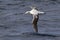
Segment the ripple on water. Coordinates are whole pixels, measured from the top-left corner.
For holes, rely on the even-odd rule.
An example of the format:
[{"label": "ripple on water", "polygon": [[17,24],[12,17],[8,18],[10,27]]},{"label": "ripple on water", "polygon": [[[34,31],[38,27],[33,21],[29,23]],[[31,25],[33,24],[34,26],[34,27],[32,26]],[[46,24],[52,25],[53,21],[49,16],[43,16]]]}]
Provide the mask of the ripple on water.
[{"label": "ripple on water", "polygon": [[24,38],[30,37],[34,38],[37,37],[35,38],[39,37],[37,38],[42,37],[58,37],[58,36],[50,34],[43,34],[30,32],[27,32],[23,33],[10,33],[3,36],[6,37],[26,37]]},{"label": "ripple on water", "polygon": [[[0,13],[0,23],[3,23],[4,25],[2,25],[0,24],[0,40],[2,38],[2,40],[8,40],[8,39],[10,40],[11,39],[11,40],[20,40],[20,39],[24,39],[25,40],[27,39],[27,40],[31,40],[32,39],[32,40],[37,40],[37,39],[40,40],[41,39],[41,40],[55,40],[56,38],[52,38],[55,37],[56,35],[51,35],[57,33],[59,35],[59,31],[60,31],[60,19],[59,19],[60,18],[60,15],[59,14],[57,14],[57,12],[55,12],[54,11],[52,12],[50,11],[50,13],[49,12],[47,12],[47,16],[45,15],[45,17],[44,16],[42,17],[43,19],[42,20],[40,20],[39,25],[40,26],[40,23],[45,26],[44,27],[40,27],[39,30],[41,32],[39,34],[36,34],[32,32],[25,32],[25,31],[31,31],[31,27],[32,25],[30,25],[31,23],[30,21],[31,21],[31,16],[30,17],[21,14],[24,14],[24,11],[26,11],[29,10],[29,7],[27,7],[28,4],[29,6],[32,5],[33,2],[32,1],[26,1],[26,0],[2,0],[0,1],[0,11],[3,11]],[[37,2],[34,2],[40,5],[36,5],[39,6],[40,9],[42,7],[45,10],[45,9],[49,9],[49,10],[53,8],[55,10],[55,8],[57,9],[57,7],[56,6],[54,7],[54,5],[51,6],[51,5],[49,5],[49,3],[47,3],[48,6],[43,6],[45,4],[45,2],[44,3],[41,3],[41,5],[39,3],[37,3],[38,1],[40,1],[40,0],[36,0]],[[40,34],[42,31],[43,33],[45,32],[45,30],[48,30],[46,31],[48,34]],[[55,15],[55,17],[50,17]],[[53,18],[57,18],[57,19],[53,19]],[[19,31],[19,32],[16,32],[16,31]],[[24,32],[24,33],[21,33],[21,32]],[[57,15],[54,14],[56,13]],[[58,6],[60,6],[59,4]],[[59,26],[58,28],[57,26]],[[10,28],[9,30],[8,28]],[[6,31],[5,29],[7,29]],[[11,33],[10,31],[12,31]],[[51,33],[50,35],[49,33]],[[51,39],[50,37],[52,37]],[[58,39],[59,40],[60,37]],[[49,20],[49,19],[51,19]],[[7,27],[9,27],[7,28]],[[1,34],[3,34],[1,35]],[[30,37],[28,38],[28,37]],[[48,37],[46,38],[46,37]],[[25,6],[26,6],[26,7]],[[26,9],[25,9],[26,8]],[[59,11],[58,11],[59,12]],[[23,12],[23,13],[22,13]],[[59,15],[59,16],[58,16]],[[58,17],[57,16],[58,16]],[[44,17],[44,18],[43,18]],[[46,20],[45,20],[46,19]],[[44,24],[45,23],[45,24]],[[56,27],[55,26],[56,26]],[[11,28],[10,27],[11,27]],[[15,30],[14,29],[15,29]],[[13,31],[14,30],[14,31]],[[25,38],[24,38],[25,37]]]},{"label": "ripple on water", "polygon": [[42,36],[45,37],[43,36],[53,37],[57,37],[57,35],[47,34],[36,33],[32,32],[25,32],[27,33],[22,33],[22,35],[31,36]]}]

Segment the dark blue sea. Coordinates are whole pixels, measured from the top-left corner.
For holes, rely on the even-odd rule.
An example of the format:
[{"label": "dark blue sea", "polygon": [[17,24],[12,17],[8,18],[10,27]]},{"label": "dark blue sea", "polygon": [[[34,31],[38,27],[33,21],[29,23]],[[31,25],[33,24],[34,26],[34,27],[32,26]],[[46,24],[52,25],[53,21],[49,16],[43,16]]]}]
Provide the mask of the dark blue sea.
[{"label": "dark blue sea", "polygon": [[[0,0],[0,40],[60,40],[60,2],[56,1],[47,1],[33,0]],[[39,34],[38,35],[33,33],[34,31],[33,27],[32,26],[32,21],[31,23],[32,19],[32,16],[28,14],[25,14],[26,11],[31,10],[30,7],[33,6],[37,7],[40,11],[43,11],[47,14],[43,15],[40,15],[39,17],[38,26],[38,30]],[[43,34],[47,34],[44,36],[41,34]],[[48,36],[51,35],[53,36]],[[55,36],[57,37],[52,37]],[[41,35],[39,35],[40,33]]]}]

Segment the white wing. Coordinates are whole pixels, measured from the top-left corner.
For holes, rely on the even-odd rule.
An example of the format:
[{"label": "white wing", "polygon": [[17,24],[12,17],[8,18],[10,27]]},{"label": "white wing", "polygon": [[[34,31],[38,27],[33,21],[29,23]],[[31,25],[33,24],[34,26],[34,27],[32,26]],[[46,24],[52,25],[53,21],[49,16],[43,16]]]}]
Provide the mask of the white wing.
[{"label": "white wing", "polygon": [[31,13],[30,12],[30,11],[26,11],[25,14]]},{"label": "white wing", "polygon": [[38,11],[39,14],[45,14],[45,12]]}]

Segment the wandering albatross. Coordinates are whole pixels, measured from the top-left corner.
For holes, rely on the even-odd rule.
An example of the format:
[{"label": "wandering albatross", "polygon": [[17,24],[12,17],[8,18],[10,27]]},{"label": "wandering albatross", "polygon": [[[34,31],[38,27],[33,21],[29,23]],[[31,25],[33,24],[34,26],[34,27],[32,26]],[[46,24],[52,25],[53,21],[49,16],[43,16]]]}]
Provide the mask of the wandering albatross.
[{"label": "wandering albatross", "polygon": [[37,33],[38,31],[37,23],[39,18],[40,13],[41,14],[45,14],[45,12],[37,11],[39,10],[35,7],[31,7],[32,10],[30,11],[26,11],[25,14],[31,14],[33,17],[32,24],[35,32]]}]

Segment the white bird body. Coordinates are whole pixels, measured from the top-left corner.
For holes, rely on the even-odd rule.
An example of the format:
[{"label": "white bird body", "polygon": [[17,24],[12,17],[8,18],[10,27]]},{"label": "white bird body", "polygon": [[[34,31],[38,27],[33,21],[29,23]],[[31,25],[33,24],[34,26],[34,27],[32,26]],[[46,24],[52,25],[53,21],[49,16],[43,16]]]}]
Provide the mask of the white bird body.
[{"label": "white bird body", "polygon": [[37,32],[38,32],[37,24],[39,17],[40,14],[44,14],[46,13],[36,10],[38,9],[32,8],[32,10],[30,11],[28,11],[24,14],[31,14],[33,16],[33,20],[32,21],[33,27],[36,33]]},{"label": "white bird body", "polygon": [[39,12],[35,9],[32,9],[30,12],[30,14],[34,15],[38,15]]},{"label": "white bird body", "polygon": [[28,11],[24,14],[29,14],[27,13],[34,15],[44,14],[44,12],[39,11],[33,8],[31,11]]}]

